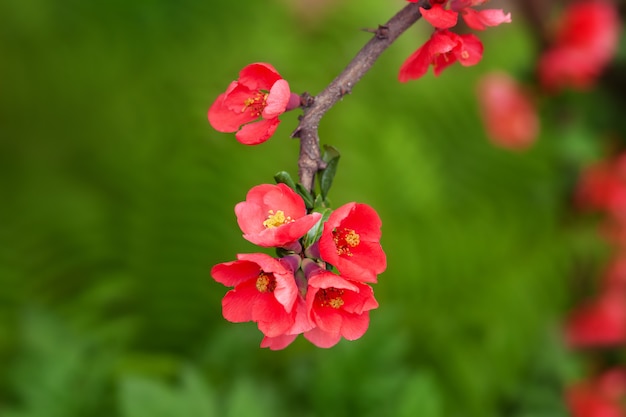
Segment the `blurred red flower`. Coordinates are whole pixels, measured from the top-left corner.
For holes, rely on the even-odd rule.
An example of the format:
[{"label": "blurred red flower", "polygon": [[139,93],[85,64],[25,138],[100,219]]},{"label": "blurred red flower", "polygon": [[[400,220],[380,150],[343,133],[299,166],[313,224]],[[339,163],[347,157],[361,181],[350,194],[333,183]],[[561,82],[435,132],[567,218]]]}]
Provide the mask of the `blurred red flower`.
[{"label": "blurred red flower", "polygon": [[533,101],[514,78],[502,72],[494,72],[483,76],[478,85],[478,98],[481,114],[488,138],[495,144],[504,148],[520,150],[527,148],[535,142],[539,131],[539,118]]},{"label": "blurred red flower", "polygon": [[219,95],[208,111],[208,119],[213,128],[221,132],[237,132],[235,136],[238,141],[247,145],[254,145],[264,142],[272,136],[281,121],[277,118],[287,109],[291,95],[289,85],[271,65],[266,63],[257,63],[246,66],[239,74],[239,79],[231,83],[225,93]]},{"label": "blurred red flower", "polygon": [[580,382],[568,388],[566,392],[566,401],[572,417],[625,417],[626,413],[623,404],[626,393],[626,370],[619,368],[615,368],[605,372],[601,375],[593,380]]},{"label": "blurred red flower", "polygon": [[306,207],[302,197],[286,185],[281,183],[276,185],[270,184],[261,184],[250,189],[246,196],[246,201],[238,203],[235,207],[235,211],[238,223],[246,240],[263,247],[279,247],[288,245],[296,241],[307,233],[321,217],[320,213],[307,214]]},{"label": "blurred red flower", "polygon": [[579,1],[571,4],[567,7],[558,23],[552,47],[543,53],[538,65],[538,71],[540,80],[544,87],[550,90],[557,90],[567,87],[578,89],[586,89],[592,87],[599,76],[614,55],[617,47],[619,32],[619,16],[615,5],[608,1],[599,0]]},{"label": "blurred red flower", "polygon": [[612,346],[626,342],[626,295],[621,291],[607,289],[591,302],[580,307],[571,312],[566,322],[565,329],[566,342],[572,347],[577,348]]}]

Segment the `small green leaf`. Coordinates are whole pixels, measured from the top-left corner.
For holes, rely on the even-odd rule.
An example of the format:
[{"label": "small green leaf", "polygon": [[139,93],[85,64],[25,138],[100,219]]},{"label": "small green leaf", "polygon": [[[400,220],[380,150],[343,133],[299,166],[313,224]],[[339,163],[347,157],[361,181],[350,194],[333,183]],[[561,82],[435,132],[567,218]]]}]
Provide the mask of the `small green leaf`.
[{"label": "small green leaf", "polygon": [[332,210],[327,208],[323,208],[320,212],[322,216],[318,222],[310,229],[304,237],[303,243],[305,248],[309,247],[317,241],[320,237],[322,233],[324,224],[328,219],[332,211]]},{"label": "small green leaf", "polygon": [[289,173],[285,171],[280,171],[274,175],[274,178],[277,184],[282,183],[290,187],[291,189],[296,190],[296,186],[295,183]]},{"label": "small green leaf", "polygon": [[314,198],[312,194],[301,184],[297,182],[295,190],[302,197],[305,203],[307,210],[309,210],[313,209],[314,205]]},{"label": "small green leaf", "polygon": [[340,154],[337,149],[333,147],[328,145],[324,145],[325,152],[322,158],[327,164],[326,168],[320,172],[319,178],[320,184],[320,188],[322,199],[325,201],[329,191],[332,185],[333,180],[336,173],[338,163],[340,158]]}]

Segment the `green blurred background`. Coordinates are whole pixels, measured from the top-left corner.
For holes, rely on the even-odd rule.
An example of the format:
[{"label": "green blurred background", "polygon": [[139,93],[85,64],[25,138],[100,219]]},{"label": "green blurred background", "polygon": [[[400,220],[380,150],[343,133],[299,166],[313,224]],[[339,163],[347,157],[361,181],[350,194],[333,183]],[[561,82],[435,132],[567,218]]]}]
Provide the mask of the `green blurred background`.
[{"label": "green blurred background", "polygon": [[220,302],[227,289],[210,279],[210,266],[258,249],[242,239],[232,208],[254,184],[273,182],[273,173],[284,169],[296,175],[297,141],[289,139],[299,112],[284,115],[276,136],[258,147],[244,147],[232,135],[216,133],[206,121],[206,109],[245,65],[260,61],[272,63],[297,92],[319,93],[371,36],[360,29],[382,23],[405,4],[400,0],[290,1],[105,0],[24,0],[0,2],[0,415],[4,417],[329,416],[562,416],[562,385],[576,373],[576,359],[561,346],[558,324],[571,302],[570,281],[581,255],[590,265],[602,250],[593,237],[593,227],[572,217],[568,199],[578,163],[596,153],[592,128],[565,137],[546,124],[538,144],[526,153],[511,153],[494,147],[486,140],[476,106],[475,81],[488,70],[498,68],[521,74],[531,70],[536,52],[523,20],[481,34],[487,50],[482,64],[472,68],[452,67],[442,75],[403,85],[396,81],[399,64],[427,38],[429,29],[419,23],[390,48],[351,93],[327,114],[320,127],[321,142],[334,145],[343,154],[331,196],[335,206],[354,200],[375,206],[383,220],[383,243],[390,265],[374,288],[381,307],[372,312],[370,329],[363,338],[324,351],[300,338],[283,352],[258,349],[262,336],[253,323],[233,324],[222,319]]}]

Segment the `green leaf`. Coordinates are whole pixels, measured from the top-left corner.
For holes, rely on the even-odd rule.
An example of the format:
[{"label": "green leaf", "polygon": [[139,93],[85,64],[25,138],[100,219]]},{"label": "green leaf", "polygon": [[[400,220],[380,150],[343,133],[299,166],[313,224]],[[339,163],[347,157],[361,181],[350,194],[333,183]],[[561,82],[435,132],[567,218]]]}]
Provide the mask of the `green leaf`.
[{"label": "green leaf", "polygon": [[305,203],[307,210],[309,210],[313,209],[314,205],[314,197],[302,184],[298,183],[296,185],[296,191],[303,199]]},{"label": "green leaf", "polygon": [[320,237],[322,233],[323,229],[323,225],[328,219],[332,211],[332,210],[327,208],[323,208],[320,212],[322,216],[318,222],[310,229],[304,237],[303,243],[305,248],[310,246],[317,241]]},{"label": "green leaf", "polygon": [[291,189],[296,190],[296,185],[294,181],[288,172],[284,171],[280,171],[274,175],[274,178],[277,184],[282,183],[290,187]]},{"label": "green leaf", "polygon": [[336,173],[338,163],[340,158],[340,154],[337,149],[333,147],[328,145],[324,145],[324,153],[322,158],[327,164],[326,168],[322,170],[319,176],[320,188],[322,199],[325,201],[329,191],[332,185],[333,180]]}]

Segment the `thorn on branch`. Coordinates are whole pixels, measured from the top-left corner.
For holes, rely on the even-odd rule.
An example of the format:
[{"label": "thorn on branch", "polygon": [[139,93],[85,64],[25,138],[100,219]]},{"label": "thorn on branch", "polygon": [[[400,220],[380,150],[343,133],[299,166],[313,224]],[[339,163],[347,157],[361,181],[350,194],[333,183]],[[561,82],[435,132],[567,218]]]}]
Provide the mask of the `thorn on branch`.
[{"label": "thorn on branch", "polygon": [[379,25],[375,33],[376,38],[381,40],[383,39],[387,39],[389,34],[389,27],[385,25]]}]

